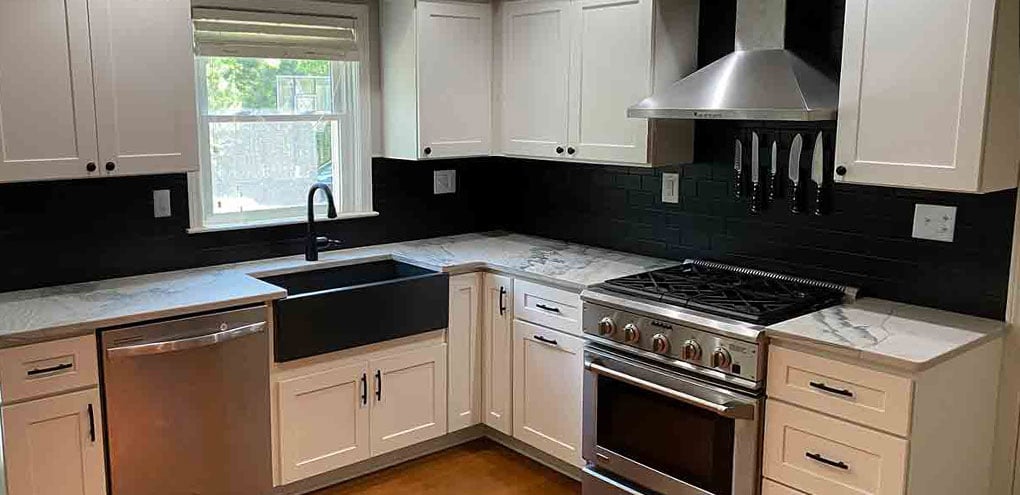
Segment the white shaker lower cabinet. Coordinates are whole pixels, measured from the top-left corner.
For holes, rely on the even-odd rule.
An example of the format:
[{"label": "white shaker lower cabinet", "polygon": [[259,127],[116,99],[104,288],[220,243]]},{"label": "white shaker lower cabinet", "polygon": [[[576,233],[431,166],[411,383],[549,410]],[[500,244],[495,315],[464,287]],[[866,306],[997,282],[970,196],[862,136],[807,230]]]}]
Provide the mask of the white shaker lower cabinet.
[{"label": "white shaker lower cabinet", "polygon": [[443,435],[447,433],[447,379],[446,372],[447,348],[445,344],[412,351],[387,358],[372,361],[374,396],[371,412],[371,439],[372,455],[378,455]]},{"label": "white shaker lower cabinet", "polygon": [[837,136],[835,180],[854,183],[967,192],[986,192],[1016,187],[1020,92],[1020,37],[1017,19],[1020,13],[1017,0],[943,0],[926,4],[921,9],[915,0],[848,0],[846,6]]},{"label": "white shaker lower cabinet", "polygon": [[575,466],[582,466],[581,449],[581,430],[583,359],[583,339],[516,319],[514,323],[513,414],[514,437],[564,461]]},{"label": "white shaker lower cabinet", "polygon": [[513,328],[513,304],[514,282],[512,278],[485,272],[483,276],[482,325],[482,350],[483,418],[484,424],[507,435],[513,435],[512,411],[513,412],[512,374]]},{"label": "white shaker lower cabinet", "polygon": [[472,273],[450,277],[449,322],[447,332],[448,354],[448,429],[450,433],[482,422],[481,314],[482,283],[480,273]]},{"label": "white shaker lower cabinet", "polygon": [[2,407],[3,453],[7,479],[7,495],[106,495],[105,461],[100,400],[97,388],[85,390]]},{"label": "white shaker lower cabinet", "polygon": [[280,440],[279,446],[282,483],[288,483],[370,458],[369,433],[368,362],[362,362],[351,365],[342,366],[284,380],[278,383],[279,402],[278,417]]}]

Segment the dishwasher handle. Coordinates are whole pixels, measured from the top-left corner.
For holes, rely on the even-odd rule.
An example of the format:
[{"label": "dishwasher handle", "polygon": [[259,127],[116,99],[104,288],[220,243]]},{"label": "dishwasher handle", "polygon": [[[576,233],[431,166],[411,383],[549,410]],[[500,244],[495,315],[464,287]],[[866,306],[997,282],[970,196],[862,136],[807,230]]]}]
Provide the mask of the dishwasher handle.
[{"label": "dishwasher handle", "polygon": [[216,345],[221,343],[264,331],[266,327],[266,322],[259,322],[232,328],[226,328],[226,324],[222,324],[219,331],[209,334],[170,340],[121,346],[108,348],[106,352],[109,359],[146,355],[159,354]]}]

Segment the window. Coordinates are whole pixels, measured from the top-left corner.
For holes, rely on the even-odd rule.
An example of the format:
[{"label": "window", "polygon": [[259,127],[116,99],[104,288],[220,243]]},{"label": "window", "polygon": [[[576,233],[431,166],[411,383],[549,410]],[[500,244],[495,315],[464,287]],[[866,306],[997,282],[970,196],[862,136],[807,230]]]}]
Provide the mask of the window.
[{"label": "window", "polygon": [[[191,178],[192,200],[202,207],[192,207],[192,230],[221,229],[301,221],[306,213],[307,190],[318,181],[331,185],[340,216],[363,216],[372,212],[367,89],[368,76],[366,48],[357,42],[365,37],[358,17],[278,14],[235,10],[194,8],[193,14],[195,31],[202,164],[200,171]],[[318,195],[315,208],[325,212],[325,197]],[[339,10],[361,11],[357,6],[333,6]]]}]

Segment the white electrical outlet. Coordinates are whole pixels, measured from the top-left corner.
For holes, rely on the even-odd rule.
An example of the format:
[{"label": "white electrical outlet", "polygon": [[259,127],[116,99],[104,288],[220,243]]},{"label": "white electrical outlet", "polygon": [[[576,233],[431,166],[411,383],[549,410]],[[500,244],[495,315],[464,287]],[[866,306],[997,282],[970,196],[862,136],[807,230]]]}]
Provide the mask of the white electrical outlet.
[{"label": "white electrical outlet", "polygon": [[678,173],[662,173],[662,186],[661,201],[664,203],[671,203],[675,204],[679,202],[679,198],[680,178]]},{"label": "white electrical outlet", "polygon": [[953,242],[954,238],[957,208],[953,206],[945,206],[921,204],[916,204],[911,237],[946,242]]},{"label": "white electrical outlet", "polygon": [[456,170],[436,170],[434,173],[434,195],[456,193]]},{"label": "white electrical outlet", "polygon": [[162,189],[164,190],[153,190],[153,212],[154,218],[164,218],[172,216],[171,207],[170,190]]}]

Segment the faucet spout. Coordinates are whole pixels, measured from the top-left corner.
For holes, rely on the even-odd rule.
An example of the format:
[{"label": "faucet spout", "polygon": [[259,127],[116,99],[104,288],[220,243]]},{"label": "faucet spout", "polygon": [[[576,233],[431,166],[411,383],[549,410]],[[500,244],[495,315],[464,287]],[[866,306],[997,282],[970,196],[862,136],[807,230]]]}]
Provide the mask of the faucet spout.
[{"label": "faucet spout", "polygon": [[314,202],[315,194],[320,190],[325,193],[327,200],[327,214],[328,218],[337,218],[337,213],[333,194],[331,189],[327,184],[321,183],[316,183],[310,187],[307,198],[307,229],[305,251],[307,261],[318,261],[318,238],[316,232],[314,210]]}]

